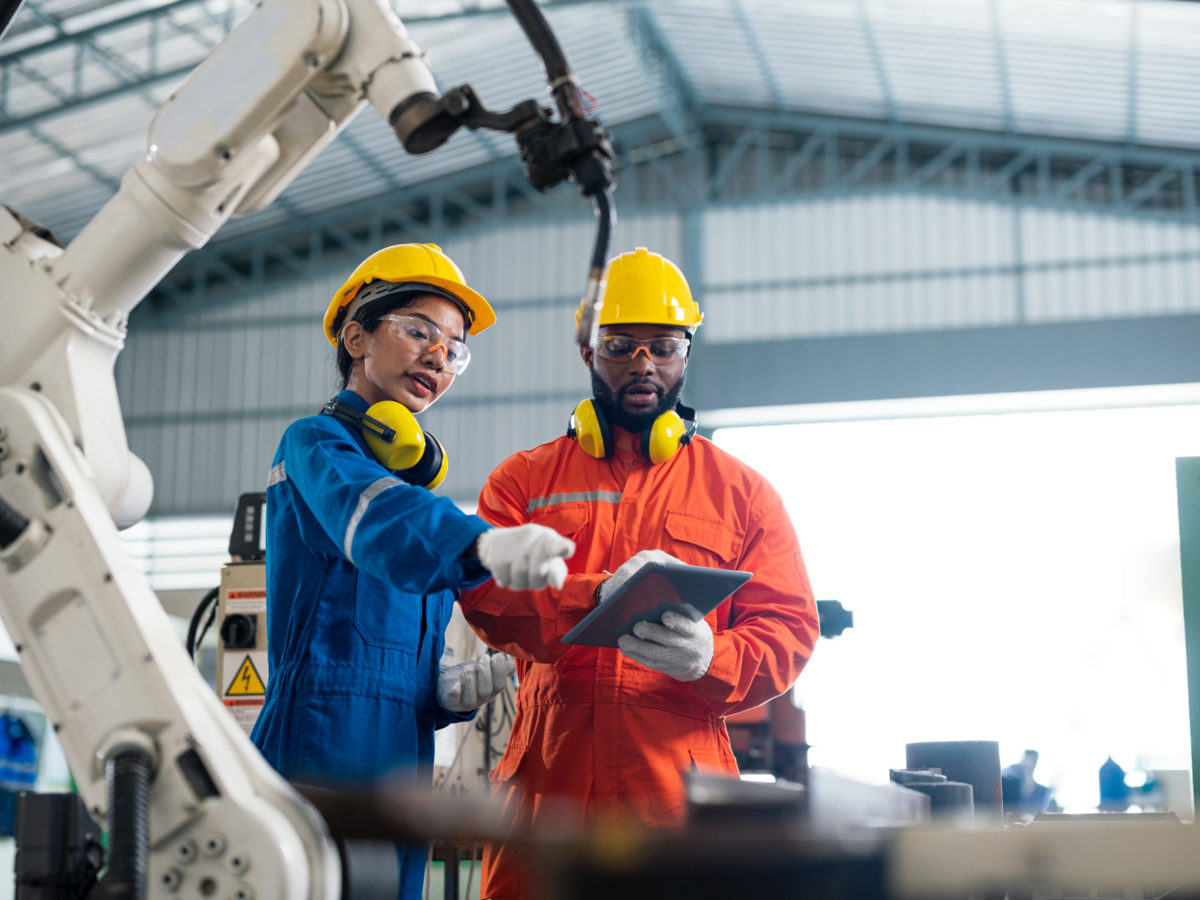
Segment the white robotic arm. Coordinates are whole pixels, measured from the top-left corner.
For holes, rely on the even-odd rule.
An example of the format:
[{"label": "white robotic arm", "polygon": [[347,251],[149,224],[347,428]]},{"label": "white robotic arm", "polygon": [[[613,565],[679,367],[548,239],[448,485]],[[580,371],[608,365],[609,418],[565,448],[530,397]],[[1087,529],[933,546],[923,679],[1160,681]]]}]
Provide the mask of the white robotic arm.
[{"label": "white robotic arm", "polygon": [[152,123],[147,156],[126,174],[116,195],[64,250],[38,226],[0,206],[0,299],[6,328],[0,330],[0,615],[21,654],[23,669],[59,737],[83,798],[97,817],[107,815],[115,835],[105,893],[144,900],[147,866],[152,897],[177,893],[202,900],[336,900],[341,882],[339,859],[320,816],[266,764],[193,667],[156,598],[122,547],[117,530],[142,518],[152,498],[151,474],[128,447],[112,370],[131,311],[187,251],[203,246],[228,218],[266,207],[366,103],[377,108],[411,152],[432,151],[462,125],[517,132],[530,179],[540,190],[573,176],[588,194],[603,194],[602,236],[607,247],[611,149],[599,124],[583,117],[573,76],[533,0],[508,0],[545,60],[562,116],[558,122],[531,100],[502,115],[486,111],[468,86],[440,98],[425,58],[385,0],[263,0],[159,110]]},{"label": "white robotic arm", "polygon": [[[54,726],[88,807],[100,818],[127,801],[131,776],[149,794],[148,875],[151,897],[177,893],[217,900],[335,900],[341,887],[339,859],[320,817],[265,763],[192,666],[155,597],[122,546],[116,528],[142,518],[153,494],[149,471],[128,449],[112,371],[130,312],[186,252],[202,246],[230,216],[266,206],[368,101],[387,116],[409,96],[437,94],[431,71],[392,10],[379,0],[265,0],[193,73],[153,120],[148,155],[125,175],[118,193],[64,251],[31,223],[0,207],[0,282],[7,327],[0,334],[0,578],[0,614],[21,655],[24,672]],[[140,886],[113,878],[109,891],[145,897],[145,868]]]}]

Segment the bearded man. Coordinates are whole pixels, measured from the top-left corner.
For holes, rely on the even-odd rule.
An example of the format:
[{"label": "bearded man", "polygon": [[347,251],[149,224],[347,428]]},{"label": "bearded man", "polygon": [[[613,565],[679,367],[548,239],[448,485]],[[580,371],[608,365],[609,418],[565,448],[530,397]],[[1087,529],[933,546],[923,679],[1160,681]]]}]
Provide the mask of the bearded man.
[{"label": "bearded man", "polygon": [[[521,823],[535,823],[545,808],[573,802],[583,820],[634,820],[656,829],[682,826],[685,808],[683,772],[694,769],[738,775],[723,717],[761,704],[790,689],[810,656],[819,632],[815,603],[795,533],[778,493],[759,474],[695,433],[695,413],[680,403],[694,331],[703,319],[681,272],[669,260],[640,248],[610,261],[596,347],[581,347],[582,362],[590,368],[594,395],[576,408],[568,435],[511,457],[494,470],[481,494],[478,515],[501,528],[537,522],[574,541],[576,548],[562,589],[522,590],[489,582],[463,593],[460,603],[468,621],[486,643],[517,658],[519,678],[518,710],[507,750],[491,776],[495,791]],[[561,638],[647,562],[672,562],[755,573],[753,578],[699,623],[669,611],[660,625],[644,621],[619,640],[620,649],[565,645]],[[505,844],[494,844],[485,851],[481,897],[505,900],[533,895],[528,875]]]}]

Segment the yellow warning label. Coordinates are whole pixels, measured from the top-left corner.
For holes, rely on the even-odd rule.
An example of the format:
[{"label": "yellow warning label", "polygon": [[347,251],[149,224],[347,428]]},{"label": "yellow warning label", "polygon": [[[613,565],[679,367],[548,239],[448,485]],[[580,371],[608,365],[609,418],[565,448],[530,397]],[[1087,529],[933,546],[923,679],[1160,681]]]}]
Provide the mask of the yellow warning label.
[{"label": "yellow warning label", "polygon": [[249,655],[247,655],[230,684],[226,692],[226,696],[258,696],[265,695],[265,686]]}]

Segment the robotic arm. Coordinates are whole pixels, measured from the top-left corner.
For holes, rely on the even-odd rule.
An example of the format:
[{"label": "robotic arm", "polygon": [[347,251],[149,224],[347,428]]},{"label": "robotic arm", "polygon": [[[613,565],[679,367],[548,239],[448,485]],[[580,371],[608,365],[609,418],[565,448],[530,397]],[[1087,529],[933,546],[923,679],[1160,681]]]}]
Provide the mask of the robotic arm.
[{"label": "robotic arm", "polygon": [[612,219],[610,145],[599,123],[584,116],[574,76],[533,0],[508,0],[546,63],[560,118],[530,100],[505,113],[489,113],[467,85],[440,97],[423,55],[385,0],[263,0],[158,111],[151,125],[148,154],[124,176],[120,190],[65,249],[34,223],[0,206],[0,299],[7,327],[0,332],[0,614],[19,651],[26,676],[59,737],[85,803],[97,817],[108,816],[111,834],[109,871],[99,890],[134,898],[181,893],[219,900],[337,900],[341,885],[339,859],[320,815],[265,763],[196,672],[151,590],[123,549],[117,530],[141,519],[153,494],[149,471],[128,449],[112,370],[131,311],[186,252],[203,246],[227,219],[266,207],[366,104],[376,107],[411,152],[433,151],[460,126],[496,128],[516,134],[531,182],[541,190],[572,177],[597,204],[601,226],[587,291],[595,302]]}]

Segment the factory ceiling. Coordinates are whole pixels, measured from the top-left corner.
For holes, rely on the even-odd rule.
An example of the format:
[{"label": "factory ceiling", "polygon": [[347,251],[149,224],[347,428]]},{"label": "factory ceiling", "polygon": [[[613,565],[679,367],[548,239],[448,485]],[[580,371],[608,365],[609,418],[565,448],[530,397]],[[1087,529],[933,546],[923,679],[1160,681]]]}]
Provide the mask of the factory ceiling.
[{"label": "factory ceiling", "polygon": [[[820,133],[821,121],[864,128],[862,171],[905,146],[891,129],[925,129],[945,146],[925,166],[973,152],[959,135],[994,135],[1012,149],[991,171],[1004,181],[1044,151],[1022,150],[1022,141],[1075,140],[1121,152],[1177,153],[1147,164],[1139,203],[1176,178],[1182,206],[1195,213],[1192,157],[1200,148],[1200,4],[1157,0],[882,0],[550,0],[547,12],[585,87],[616,134],[621,165],[669,154],[711,141],[715,128],[741,157],[728,128],[741,125],[744,145],[764,141],[767,130]],[[249,0],[127,1],[29,0],[0,49],[0,201],[45,223],[64,238],[72,237],[114,191],[122,174],[143,152],[153,110],[251,7]],[[360,115],[268,211],[227,226],[217,243],[244,240],[384,197],[423,196],[424,222],[437,221],[446,200],[469,212],[508,193],[525,198],[511,138],[461,132],[443,149],[426,157],[406,156],[385,124],[369,110]],[[397,8],[430,59],[442,88],[470,82],[493,109],[545,93],[539,64],[504,6],[496,1],[401,0]],[[1079,167],[1064,177],[1077,190],[1104,168],[1081,150]],[[497,186],[487,199],[458,188],[488,170]],[[798,141],[787,164],[807,161],[804,141]],[[435,183],[448,185],[435,204],[426,195]],[[1118,186],[1113,198],[1128,201],[1130,192]]]}]

